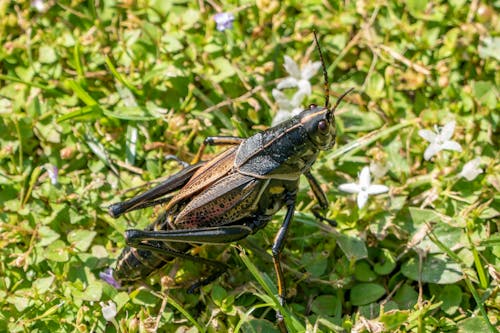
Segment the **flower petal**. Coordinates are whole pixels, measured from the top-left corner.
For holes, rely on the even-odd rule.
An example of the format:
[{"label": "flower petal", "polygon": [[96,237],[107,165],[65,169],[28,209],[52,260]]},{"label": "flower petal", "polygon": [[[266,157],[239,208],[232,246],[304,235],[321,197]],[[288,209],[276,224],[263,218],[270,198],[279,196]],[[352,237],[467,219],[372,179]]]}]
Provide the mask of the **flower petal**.
[{"label": "flower petal", "polygon": [[440,145],[433,143],[431,143],[426,149],[424,153],[424,158],[425,160],[429,160],[442,149]]},{"label": "flower petal", "polygon": [[368,199],[368,193],[364,191],[363,191],[358,194],[357,199],[358,208],[360,208],[364,207]]},{"label": "flower petal", "polygon": [[443,140],[444,141],[448,140],[452,137],[455,127],[456,123],[455,121],[451,121],[447,123],[446,123],[442,129],[440,133]]},{"label": "flower petal", "polygon": [[321,66],[321,62],[317,61],[319,62],[309,62],[305,65],[304,66],[301,72],[301,78],[305,80],[308,80],[315,75],[318,70]]},{"label": "flower petal", "polygon": [[301,104],[303,100],[306,96],[302,90],[301,92],[300,88],[293,96],[290,102],[290,104],[294,107],[300,107],[301,110],[302,110]]},{"label": "flower petal", "polygon": [[273,89],[272,92],[272,94],[278,105],[281,110],[287,110],[289,111],[293,109],[291,102],[284,93],[277,89]]},{"label": "flower petal", "polygon": [[387,186],[383,185],[370,185],[366,191],[369,195],[374,195],[384,193],[388,191],[389,189]]},{"label": "flower petal", "polygon": [[295,78],[290,76],[291,77],[288,77],[279,82],[277,86],[278,89],[284,89],[289,88],[298,87],[300,81]]},{"label": "flower petal", "polygon": [[433,142],[436,140],[437,134],[432,131],[424,129],[425,130],[419,130],[418,132],[419,136],[423,138],[424,139],[429,142]]},{"label": "flower petal", "polygon": [[483,173],[483,171],[479,166],[482,160],[478,157],[470,161],[465,164],[462,170],[459,174],[459,176],[465,178],[470,181],[471,181],[476,178],[479,174]]},{"label": "flower petal", "polygon": [[287,72],[293,77],[300,80],[301,74],[300,70],[297,64],[292,58],[288,56],[284,56],[285,64],[284,62],[284,67]]},{"label": "flower petal", "polygon": [[456,152],[461,152],[462,150],[461,145],[456,142],[452,140],[447,140],[449,141],[445,141],[441,146],[442,149],[451,150],[458,151]]},{"label": "flower petal", "polygon": [[299,80],[298,82],[298,86],[299,92],[303,93],[303,94],[308,96],[312,94],[311,86],[310,82],[307,80]]},{"label": "flower petal", "polygon": [[365,166],[361,171],[359,177],[359,184],[361,188],[367,188],[369,187],[371,182],[370,171],[368,166]]},{"label": "flower petal", "polygon": [[359,193],[361,190],[359,184],[355,183],[345,183],[347,184],[343,184],[339,185],[339,190],[350,193]]}]

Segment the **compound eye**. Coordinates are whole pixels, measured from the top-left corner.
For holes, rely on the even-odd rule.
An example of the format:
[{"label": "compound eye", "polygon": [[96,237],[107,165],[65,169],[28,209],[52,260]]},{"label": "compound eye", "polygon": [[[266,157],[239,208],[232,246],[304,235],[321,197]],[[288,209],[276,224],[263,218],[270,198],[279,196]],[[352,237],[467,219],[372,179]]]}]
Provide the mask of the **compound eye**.
[{"label": "compound eye", "polygon": [[328,130],[328,125],[326,121],[324,120],[320,120],[322,121],[319,121],[317,126],[318,130],[322,133],[326,133]]},{"label": "compound eye", "polygon": [[309,109],[313,109],[317,107],[317,105],[315,104],[310,104],[309,107]]}]

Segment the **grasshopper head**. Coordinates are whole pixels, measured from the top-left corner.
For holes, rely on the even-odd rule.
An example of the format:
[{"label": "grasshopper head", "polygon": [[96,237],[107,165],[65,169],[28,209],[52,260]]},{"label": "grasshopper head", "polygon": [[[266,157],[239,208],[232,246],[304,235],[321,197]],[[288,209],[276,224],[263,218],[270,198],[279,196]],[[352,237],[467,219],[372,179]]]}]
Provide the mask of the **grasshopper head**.
[{"label": "grasshopper head", "polygon": [[308,109],[301,112],[300,117],[300,122],[304,128],[305,128],[310,139],[317,148],[324,150],[330,149],[335,143],[336,129],[335,120],[332,112],[327,108],[313,104],[311,104]]},{"label": "grasshopper head", "polygon": [[335,143],[336,131],[334,112],[344,97],[354,89],[350,89],[340,96],[335,105],[331,108],[327,106],[319,106],[312,104],[299,115],[301,124],[306,130],[311,141],[316,145],[318,149],[325,150],[331,149]]},{"label": "grasshopper head", "polygon": [[314,104],[310,105],[308,109],[304,110],[299,116],[300,118],[300,122],[307,132],[309,137],[313,143],[318,149],[325,150],[331,149],[335,143],[336,129],[334,113],[343,98],[353,90],[352,88],[348,90],[339,97],[335,105],[331,109],[329,106],[329,97],[330,93],[329,88],[328,77],[320,45],[315,30],[314,33],[314,38],[319,54],[323,70],[325,98],[325,106],[321,107]]}]

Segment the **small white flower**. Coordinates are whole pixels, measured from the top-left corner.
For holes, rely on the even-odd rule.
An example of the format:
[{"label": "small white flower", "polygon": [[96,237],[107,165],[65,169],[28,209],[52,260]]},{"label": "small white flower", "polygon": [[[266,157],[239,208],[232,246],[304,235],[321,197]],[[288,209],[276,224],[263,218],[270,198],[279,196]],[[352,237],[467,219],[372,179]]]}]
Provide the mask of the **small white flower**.
[{"label": "small white flower", "polygon": [[297,95],[296,93],[290,101],[285,94],[279,90],[273,88],[272,94],[277,103],[279,108],[278,111],[274,117],[272,122],[272,126],[278,124],[287,119],[300,113],[304,109],[300,105],[305,95]]},{"label": "small white flower", "polygon": [[42,13],[46,11],[46,5],[44,1],[42,0],[34,0],[31,2],[31,6],[39,12]]},{"label": "small white flower", "polygon": [[471,181],[476,178],[479,174],[483,173],[483,171],[479,166],[482,160],[478,157],[470,161],[465,164],[462,170],[459,174],[459,176],[465,178],[469,181]]},{"label": "small white flower", "polygon": [[321,62],[312,62],[310,61],[300,70],[296,62],[294,62],[290,57],[286,56],[284,58],[285,62],[284,66],[286,71],[291,75],[286,78],[277,85],[278,89],[297,87],[298,91],[296,94],[310,95],[312,90],[309,80],[317,71],[321,66]]},{"label": "small white flower", "polygon": [[102,314],[106,321],[113,321],[117,313],[116,305],[114,302],[110,301],[108,301],[107,304],[103,302],[100,302],[100,304],[102,308]]},{"label": "small white flower", "polygon": [[357,204],[360,209],[365,205],[368,199],[369,195],[374,195],[384,193],[390,189],[384,185],[372,185],[371,183],[370,170],[368,166],[365,166],[361,171],[359,175],[359,183],[349,183],[340,185],[339,188],[340,190],[345,192],[357,194]]},{"label": "small white flower", "polygon": [[235,18],[233,14],[229,12],[222,12],[214,15],[214,20],[216,23],[216,29],[219,31],[223,31],[229,29],[231,29],[233,25],[233,22]]},{"label": "small white flower", "polygon": [[453,134],[456,125],[455,121],[451,121],[447,123],[440,129],[436,126],[434,132],[429,130],[419,130],[418,135],[430,143],[426,149],[424,153],[424,159],[428,160],[437,153],[442,150],[453,150],[458,152],[462,151],[461,147],[456,141],[450,140]]}]

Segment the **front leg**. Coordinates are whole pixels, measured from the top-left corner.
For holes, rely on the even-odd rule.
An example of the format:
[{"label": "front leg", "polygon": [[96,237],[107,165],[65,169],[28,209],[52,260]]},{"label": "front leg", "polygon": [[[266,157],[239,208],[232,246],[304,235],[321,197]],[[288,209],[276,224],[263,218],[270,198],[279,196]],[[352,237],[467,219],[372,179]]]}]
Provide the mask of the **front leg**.
[{"label": "front leg", "polygon": [[311,211],[317,219],[328,222],[331,226],[336,226],[336,221],[327,218],[321,215],[320,211],[328,209],[328,200],[325,193],[321,188],[319,183],[313,175],[308,171],[303,175],[305,175],[310,185],[312,191],[318,202],[318,205],[313,207]]},{"label": "front leg", "polygon": [[222,137],[209,137],[205,138],[196,155],[191,164],[195,164],[199,162],[200,161],[204,151],[207,146],[216,145],[239,145],[244,139],[242,138],[229,136],[225,137],[220,136]]}]

